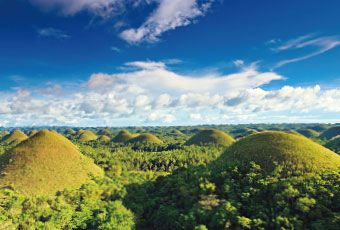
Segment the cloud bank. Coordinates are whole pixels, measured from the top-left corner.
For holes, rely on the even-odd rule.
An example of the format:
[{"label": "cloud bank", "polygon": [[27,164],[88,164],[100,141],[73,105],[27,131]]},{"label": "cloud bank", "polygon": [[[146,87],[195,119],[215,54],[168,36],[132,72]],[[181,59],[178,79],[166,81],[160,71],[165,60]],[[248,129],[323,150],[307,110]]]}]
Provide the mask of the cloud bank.
[{"label": "cloud bank", "polygon": [[274,90],[267,90],[263,87],[273,81],[279,81],[285,78],[274,72],[259,72],[255,65],[243,66],[237,73],[222,75],[215,74],[200,76],[185,75],[171,71],[164,62],[131,62],[125,64],[131,70],[113,74],[96,73],[89,77],[88,81],[71,90],[65,88],[61,85],[50,85],[41,89],[18,89],[14,92],[0,92],[0,125],[11,126],[34,125],[55,125],[100,126],[145,125],[223,123],[278,122],[339,121],[337,115],[340,111],[340,89],[323,89],[319,86],[300,87],[286,86]]}]

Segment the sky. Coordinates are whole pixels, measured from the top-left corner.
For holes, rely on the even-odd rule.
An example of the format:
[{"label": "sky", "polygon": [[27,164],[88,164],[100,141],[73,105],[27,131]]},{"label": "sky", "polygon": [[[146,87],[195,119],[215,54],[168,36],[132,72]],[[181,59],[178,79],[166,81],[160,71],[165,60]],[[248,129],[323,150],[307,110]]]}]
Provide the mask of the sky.
[{"label": "sky", "polygon": [[268,0],[0,0],[0,126],[134,126],[263,123],[285,123],[340,122],[340,0],[298,0],[274,1]]}]

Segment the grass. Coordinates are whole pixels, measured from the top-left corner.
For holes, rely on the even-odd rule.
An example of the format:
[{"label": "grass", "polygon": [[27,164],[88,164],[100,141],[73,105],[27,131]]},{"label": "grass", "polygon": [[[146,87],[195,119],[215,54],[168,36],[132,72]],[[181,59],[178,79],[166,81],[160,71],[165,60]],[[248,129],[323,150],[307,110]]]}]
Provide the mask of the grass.
[{"label": "grass", "polygon": [[78,140],[81,142],[86,142],[94,140],[96,140],[98,137],[95,133],[89,130],[82,130],[78,132]]},{"label": "grass", "polygon": [[17,144],[27,139],[28,137],[27,135],[20,130],[14,130],[14,131],[7,135],[2,138],[2,142],[6,144]]},{"label": "grass", "polygon": [[1,173],[0,182],[0,187],[11,187],[23,193],[33,195],[39,195],[52,194],[58,191],[68,188],[78,188],[83,184],[90,181],[90,174],[97,176],[103,175],[103,171],[99,167],[94,164],[92,160],[82,155],[74,144],[60,134],[46,130],[42,130],[32,137],[22,142],[14,148],[5,153],[0,159],[0,169]]},{"label": "grass", "polygon": [[340,135],[340,126],[334,126],[336,127],[332,127],[328,129],[321,133],[321,134],[319,138],[325,140],[329,140],[339,135]]},{"label": "grass", "polygon": [[244,163],[253,161],[258,164],[267,171],[271,171],[278,165],[282,166],[285,171],[289,171],[291,172],[297,170],[305,172],[314,172],[325,170],[336,170],[340,169],[340,156],[328,149],[303,136],[284,132],[272,131],[266,131],[245,137],[228,148],[218,161],[222,162],[222,164],[234,164],[238,165]]},{"label": "grass", "polygon": [[144,133],[146,134],[141,134],[129,140],[128,139],[128,143],[135,143],[152,144],[161,144],[164,142],[161,140],[156,136],[152,134]]},{"label": "grass", "polygon": [[128,141],[137,136],[138,135],[130,133],[128,130],[121,130],[113,139],[112,141],[115,142],[119,143],[123,143]]},{"label": "grass", "polygon": [[224,132],[220,130],[214,129],[204,129],[206,130],[202,130],[198,133],[189,139],[186,143],[186,145],[201,145],[214,144],[224,146],[228,146],[232,144],[235,140],[230,136]]}]

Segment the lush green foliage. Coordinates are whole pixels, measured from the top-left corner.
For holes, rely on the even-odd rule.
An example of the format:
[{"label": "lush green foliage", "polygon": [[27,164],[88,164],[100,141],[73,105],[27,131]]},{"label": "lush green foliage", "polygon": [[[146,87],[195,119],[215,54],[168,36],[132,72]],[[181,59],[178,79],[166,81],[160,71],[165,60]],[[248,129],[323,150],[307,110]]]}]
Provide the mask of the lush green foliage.
[{"label": "lush green foliage", "polygon": [[[320,132],[328,129],[331,125],[315,124],[281,124],[277,125],[262,124],[258,125],[233,125],[186,127],[148,127],[138,128],[130,127],[127,132],[112,128],[86,128],[82,129],[61,127],[55,129],[63,134],[75,144],[82,154],[93,159],[96,164],[105,171],[105,177],[94,178],[87,184],[82,185],[79,189],[70,188],[51,195],[26,195],[17,191],[10,187],[0,188],[0,229],[165,229],[340,229],[340,171],[334,167],[323,167],[336,164],[339,158],[327,155],[329,151],[301,135],[283,133],[268,136],[264,140],[255,133],[264,130],[291,130],[291,132],[308,129]],[[186,146],[185,142],[202,130],[211,128],[219,129],[240,140],[231,147],[223,147],[217,143],[200,146]],[[130,139],[145,133],[153,134],[161,139],[164,143],[128,143]],[[298,167],[286,167],[288,159],[293,159],[294,164],[306,164],[306,159],[322,170],[305,171]],[[43,142],[31,149],[44,149],[46,159],[52,148],[60,148],[61,142],[47,148]],[[0,156],[11,151],[16,144],[0,143]],[[83,141],[78,138],[89,131],[100,138],[93,140]],[[117,136],[129,136],[128,140],[114,141]],[[233,160],[241,163],[241,158],[246,158],[241,164],[228,164]],[[231,151],[241,157],[229,158]],[[277,156],[288,157],[282,162]],[[247,155],[256,155],[256,158],[247,158]],[[66,161],[60,164],[68,168]],[[271,162],[270,170],[265,166]],[[24,129],[25,133],[29,133],[30,129]],[[53,165],[61,161],[55,159]],[[64,161],[71,159],[63,156]],[[46,162],[40,161],[41,166]]]}]

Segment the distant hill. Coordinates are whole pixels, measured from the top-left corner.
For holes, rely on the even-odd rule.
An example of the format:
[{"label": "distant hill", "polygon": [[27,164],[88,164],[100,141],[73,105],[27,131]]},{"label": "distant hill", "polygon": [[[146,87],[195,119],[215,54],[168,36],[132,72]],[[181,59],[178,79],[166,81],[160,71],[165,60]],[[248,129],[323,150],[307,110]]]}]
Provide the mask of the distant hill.
[{"label": "distant hill", "polygon": [[321,139],[325,140],[329,140],[339,135],[340,135],[340,126],[336,126],[332,127],[328,129],[321,133],[322,134],[318,137]]},{"label": "distant hill", "polygon": [[82,184],[90,181],[90,174],[98,176],[103,175],[103,171],[88,158],[81,154],[74,144],[61,135],[51,131],[43,130],[28,139],[22,142],[14,148],[10,150],[0,157],[0,171],[2,176],[0,179],[0,187],[7,187],[9,186],[21,192],[29,194],[52,194],[57,191],[67,188],[77,188]]},{"label": "distant hill", "polygon": [[159,138],[152,134],[141,134],[127,141],[129,143],[133,143],[150,144],[162,144],[163,142],[163,141],[159,139]]},{"label": "distant hill", "polygon": [[340,154],[340,135],[338,136],[337,136],[332,139],[328,142],[326,143],[325,147],[326,147],[339,154]]},{"label": "distant hill", "polygon": [[133,138],[137,136],[138,135],[134,134],[131,133],[127,130],[121,130],[113,139],[112,141],[115,142],[119,143],[123,143],[128,141]]},{"label": "distant hill", "polygon": [[310,129],[297,129],[299,130],[295,130],[299,133],[304,136],[308,138],[315,138],[319,136],[319,133],[317,131]]},{"label": "distant hill", "polygon": [[86,142],[94,140],[96,140],[98,137],[95,133],[89,130],[82,130],[78,132],[78,141],[82,142]]},{"label": "distant hill", "polygon": [[70,128],[68,128],[64,133],[67,135],[72,135],[76,134],[76,131]]},{"label": "distant hill", "polygon": [[105,135],[102,135],[97,139],[101,142],[110,142],[111,138],[110,137]]},{"label": "distant hill", "polygon": [[18,130],[15,130],[9,134],[3,137],[1,141],[2,142],[6,144],[17,144],[28,138],[28,136],[20,130],[16,129]]},{"label": "distant hill", "polygon": [[39,131],[36,130],[32,130],[28,132],[28,136],[30,137],[34,135]]},{"label": "distant hill", "polygon": [[214,129],[206,129],[200,131],[195,135],[190,138],[186,143],[186,145],[201,145],[214,144],[224,146],[228,146],[232,144],[235,140],[230,136],[224,132],[220,130]]},{"label": "distant hill", "polygon": [[225,164],[234,164],[238,165],[244,163],[248,163],[252,161],[258,164],[265,170],[270,171],[274,169],[276,165],[282,166],[287,171],[293,172],[297,170],[306,171],[320,171],[330,169],[340,169],[340,156],[305,137],[299,135],[275,131],[267,131],[251,135],[242,139],[227,149],[225,153],[219,159],[220,163]]}]

